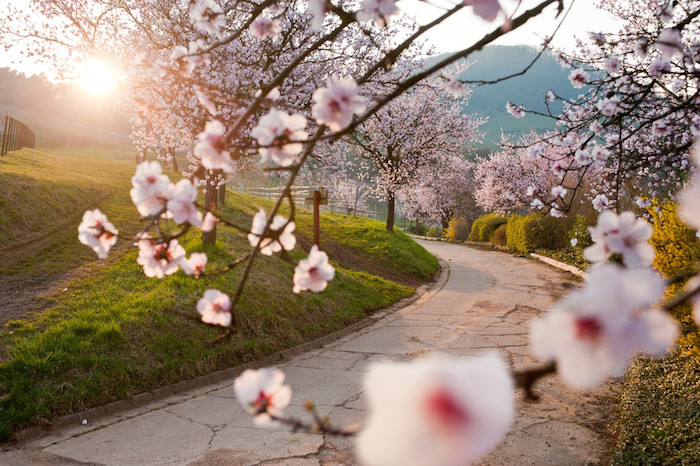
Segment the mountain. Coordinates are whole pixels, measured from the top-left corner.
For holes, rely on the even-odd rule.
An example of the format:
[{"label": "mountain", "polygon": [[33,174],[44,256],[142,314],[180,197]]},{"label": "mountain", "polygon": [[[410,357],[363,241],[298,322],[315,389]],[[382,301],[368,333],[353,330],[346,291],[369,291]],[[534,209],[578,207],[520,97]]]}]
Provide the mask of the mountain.
[{"label": "mountain", "polygon": [[[482,127],[486,134],[482,147],[492,149],[496,147],[501,138],[501,133],[518,136],[532,129],[542,132],[554,128],[554,119],[532,115],[517,119],[508,114],[505,108],[506,101],[510,101],[517,105],[524,105],[526,109],[545,112],[545,93],[551,89],[559,96],[568,99],[577,97],[582,90],[573,88],[568,78],[570,69],[560,65],[551,53],[544,53],[525,74],[496,84],[480,85],[471,85],[473,93],[465,111],[490,118]],[[473,64],[459,78],[467,80],[495,80],[521,71],[537,57],[538,49],[527,46],[489,46],[463,60]],[[562,104],[557,102],[551,105],[552,112],[556,114],[562,110]],[[443,59],[445,54],[430,61]]]}]

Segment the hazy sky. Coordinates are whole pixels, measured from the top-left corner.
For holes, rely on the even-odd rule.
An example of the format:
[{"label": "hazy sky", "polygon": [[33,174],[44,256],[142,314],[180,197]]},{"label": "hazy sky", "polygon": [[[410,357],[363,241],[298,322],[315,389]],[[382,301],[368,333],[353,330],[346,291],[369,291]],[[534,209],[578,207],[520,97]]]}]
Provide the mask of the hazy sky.
[{"label": "hazy sky", "polygon": [[[467,7],[433,30],[423,36],[434,45],[439,53],[455,51],[470,45],[503,22],[503,14],[493,23],[489,23],[473,15],[471,8]],[[569,48],[573,46],[575,35],[586,40],[589,32],[615,32],[618,28],[611,16],[594,7],[592,0],[574,0],[573,4],[567,0],[566,6],[573,5],[553,43],[556,47]],[[535,46],[541,45],[543,36],[551,34],[560,19],[555,19],[556,7],[552,5],[539,17],[532,20],[525,26],[499,39],[496,43],[506,45],[525,44]],[[422,23],[427,23],[444,11],[434,7],[428,3],[439,4],[445,0],[422,1],[418,0],[402,0],[398,4],[402,10]],[[18,55],[5,53],[0,47],[0,67],[12,67],[31,74],[40,71],[39,67],[23,60]],[[537,4],[539,0],[501,0],[501,5],[510,12],[520,3],[519,13]],[[22,2],[24,0],[9,0],[10,3]],[[21,59],[25,63],[18,64]]]},{"label": "hazy sky", "polygon": [[[553,46],[563,48],[570,48],[574,46],[576,36],[586,40],[589,32],[617,32],[619,26],[611,15],[595,7],[593,0],[574,0],[565,2],[567,9],[571,6],[571,10],[554,38]],[[443,23],[435,30],[429,31],[425,36],[441,53],[460,50],[468,46],[503,23],[503,14],[491,24],[475,16],[467,7]],[[540,45],[545,35],[551,35],[561,18],[556,18],[556,7],[554,4],[544,11],[542,15],[529,21],[526,25],[500,38],[496,43],[503,45],[516,45],[523,44],[535,46]],[[405,0],[398,3],[401,9],[422,24],[428,23],[443,12],[425,2],[414,0]],[[538,4],[538,0],[523,0],[519,9],[520,13]],[[519,2],[513,0],[501,0],[502,7],[510,13]],[[440,4],[440,0],[436,0],[432,3]]]}]

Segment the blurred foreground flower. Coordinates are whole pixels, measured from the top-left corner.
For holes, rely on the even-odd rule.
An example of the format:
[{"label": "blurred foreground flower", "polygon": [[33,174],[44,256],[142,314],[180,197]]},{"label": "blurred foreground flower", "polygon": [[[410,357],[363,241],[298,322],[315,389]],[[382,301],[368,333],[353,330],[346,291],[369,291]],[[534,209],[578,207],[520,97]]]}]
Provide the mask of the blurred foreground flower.
[{"label": "blurred foreground flower", "polygon": [[282,416],[282,411],[291,401],[291,388],[287,385],[283,385],[285,375],[281,370],[272,368],[265,368],[258,370],[246,369],[234,382],[234,391],[237,399],[254,418],[255,426],[275,427],[274,418]]},{"label": "blurred foreground flower", "polygon": [[484,456],[504,438],[513,419],[513,384],[507,366],[497,356],[490,356],[461,359],[439,355],[409,363],[386,362],[377,364],[371,368],[364,383],[371,411],[367,425],[358,438],[357,452],[362,461],[369,465],[401,465],[462,466]]},{"label": "blurred foreground flower", "polygon": [[530,338],[534,354],[543,359],[556,361],[558,373],[569,386],[580,389],[592,388],[610,376],[616,377],[623,375],[634,352],[642,352],[652,355],[663,355],[675,341],[678,335],[678,324],[669,314],[651,307],[662,297],[665,283],[657,273],[650,269],[625,269],[615,264],[605,264],[590,271],[588,280],[583,288],[573,292],[557,303],[547,315],[532,322]]},{"label": "blurred foreground flower", "polygon": [[92,248],[97,254],[99,258],[106,258],[111,247],[116,243],[118,231],[114,226],[98,208],[94,210],[85,212],[82,219],[82,223],[78,226],[79,240],[82,243]]}]

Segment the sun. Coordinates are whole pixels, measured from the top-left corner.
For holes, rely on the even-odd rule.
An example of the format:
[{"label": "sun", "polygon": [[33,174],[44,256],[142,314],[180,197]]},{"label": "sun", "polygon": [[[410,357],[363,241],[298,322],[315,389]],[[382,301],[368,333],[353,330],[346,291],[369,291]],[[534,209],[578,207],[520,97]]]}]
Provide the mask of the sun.
[{"label": "sun", "polygon": [[82,64],[79,69],[79,76],[77,82],[87,90],[94,94],[105,94],[116,88],[117,81],[112,70],[103,62],[98,60],[91,60]]}]

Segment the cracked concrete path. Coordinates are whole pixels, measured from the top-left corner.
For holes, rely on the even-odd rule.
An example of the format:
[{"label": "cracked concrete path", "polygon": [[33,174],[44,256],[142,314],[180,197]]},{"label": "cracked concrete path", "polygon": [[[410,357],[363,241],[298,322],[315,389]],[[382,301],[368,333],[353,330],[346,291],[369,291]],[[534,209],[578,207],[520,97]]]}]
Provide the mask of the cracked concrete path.
[{"label": "cracked concrete path", "polygon": [[[385,317],[375,324],[317,350],[302,354],[279,366],[286,374],[294,395],[287,415],[304,417],[304,402],[313,399],[322,415],[329,415],[334,425],[362,423],[367,413],[361,386],[363,374],[373,362],[387,359],[407,361],[436,350],[462,355],[480,354],[489,351],[498,351],[515,370],[539,363],[528,353],[527,321],[550,307],[554,296],[562,294],[570,283],[569,275],[540,263],[498,252],[475,249],[444,243],[418,241],[449,264],[449,278],[441,289],[430,291],[412,305]],[[254,428],[251,419],[234,399],[231,381],[186,393],[131,411],[103,419],[98,423],[64,429],[2,454],[0,464],[102,464],[281,465],[356,464],[350,439],[312,434],[295,434],[281,430],[273,431]],[[543,464],[572,465],[597,464],[604,447],[604,434],[615,386],[607,385],[595,392],[579,393],[567,389],[553,376],[536,385],[542,400],[538,403],[524,403],[518,394],[516,421],[504,442],[480,464],[537,465]]]}]

